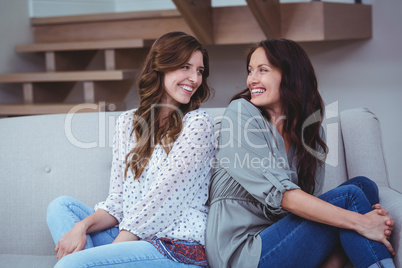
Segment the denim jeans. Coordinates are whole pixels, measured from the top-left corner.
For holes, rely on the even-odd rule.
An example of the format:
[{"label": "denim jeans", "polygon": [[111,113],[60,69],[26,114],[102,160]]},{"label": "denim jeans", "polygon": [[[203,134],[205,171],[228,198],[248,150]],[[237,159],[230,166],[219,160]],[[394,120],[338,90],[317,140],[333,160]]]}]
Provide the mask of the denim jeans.
[{"label": "denim jeans", "polygon": [[[64,257],[54,266],[58,268],[67,267],[71,268],[84,267],[117,267],[121,268],[128,267],[156,267],[160,268],[169,267],[200,267],[193,265],[189,265],[173,261],[167,258],[156,249],[151,243],[144,241],[135,241],[123,242],[112,244],[112,243],[119,233],[118,227],[112,227],[112,228],[99,232],[92,233],[87,235],[87,241],[84,250],[70,254]],[[47,214],[47,223],[55,245],[62,236],[73,228],[74,224],[82,220],[94,212],[93,209],[70,197],[60,197],[49,203]]]},{"label": "denim jeans", "polygon": [[[262,241],[262,249],[259,267],[319,267],[337,244],[341,244],[345,252],[355,267],[395,267],[387,248],[381,243],[367,239],[356,232],[351,230],[338,228],[304,219],[293,214],[290,214],[267,228],[260,233]],[[364,214],[372,210],[372,205],[379,203],[378,194],[378,188],[374,182],[364,177],[357,177],[348,181],[334,189],[320,196],[319,198],[339,207],[362,214]]]}]

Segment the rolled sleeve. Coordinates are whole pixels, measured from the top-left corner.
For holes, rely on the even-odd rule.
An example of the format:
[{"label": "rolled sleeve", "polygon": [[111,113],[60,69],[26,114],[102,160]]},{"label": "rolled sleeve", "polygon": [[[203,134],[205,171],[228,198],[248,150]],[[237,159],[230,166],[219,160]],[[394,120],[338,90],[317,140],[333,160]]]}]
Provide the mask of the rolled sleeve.
[{"label": "rolled sleeve", "polygon": [[242,98],[231,103],[226,110],[221,122],[221,127],[219,135],[217,158],[221,168],[223,168],[255,198],[260,202],[266,205],[273,214],[281,214],[283,211],[281,204],[284,192],[288,190],[299,189],[297,185],[297,176],[295,172],[289,168],[286,151],[280,149],[280,142],[284,143],[282,137],[277,137],[278,133],[267,121],[255,106]]}]

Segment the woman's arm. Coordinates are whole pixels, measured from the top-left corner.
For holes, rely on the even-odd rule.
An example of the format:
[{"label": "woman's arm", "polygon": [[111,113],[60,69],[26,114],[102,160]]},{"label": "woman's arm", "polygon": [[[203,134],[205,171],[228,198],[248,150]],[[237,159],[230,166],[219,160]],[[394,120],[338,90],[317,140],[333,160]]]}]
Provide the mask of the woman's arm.
[{"label": "woman's arm", "polygon": [[113,144],[113,157],[110,180],[109,193],[107,200],[96,205],[97,209],[95,212],[83,220],[75,224],[73,228],[59,239],[55,249],[57,253],[57,258],[60,259],[69,254],[82,250],[85,246],[87,239],[86,234],[104,230],[112,227],[118,224],[123,219],[122,204],[122,188],[123,172],[122,167],[124,159],[127,140],[125,134],[129,133],[128,126],[131,121],[128,117],[132,114],[130,111],[119,116],[119,117],[116,123]]},{"label": "woman's arm", "polygon": [[140,240],[140,238],[134,234],[130,232],[125,230],[121,230],[119,234],[113,242],[114,243],[129,241],[136,241]]},{"label": "woman's arm", "polygon": [[392,221],[392,217],[381,215],[375,210],[365,214],[361,214],[338,207],[306,193],[299,189],[286,191],[283,195],[283,198],[281,204],[284,209],[303,218],[317,222],[341,228],[350,229],[355,231],[367,238],[373,240],[383,243],[394,256],[394,251],[384,231],[391,229],[387,224]]},{"label": "woman's arm", "polygon": [[65,256],[74,252],[82,250],[85,246],[87,239],[86,234],[107,229],[115,226],[118,222],[115,218],[105,211],[100,209],[95,212],[83,220],[75,224],[73,228],[62,237],[59,240],[56,246],[55,250],[57,254],[57,258],[60,259]]}]

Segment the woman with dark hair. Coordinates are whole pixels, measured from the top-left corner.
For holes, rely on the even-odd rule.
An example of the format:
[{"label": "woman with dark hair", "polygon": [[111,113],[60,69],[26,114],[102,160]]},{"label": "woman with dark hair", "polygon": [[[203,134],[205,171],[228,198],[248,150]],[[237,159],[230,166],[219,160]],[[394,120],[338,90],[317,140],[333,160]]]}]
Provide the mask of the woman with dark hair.
[{"label": "woman with dark hair", "polygon": [[[321,121],[324,111],[324,104],[318,91],[315,73],[307,54],[296,42],[283,39],[264,40],[250,49],[247,59],[247,89],[234,96],[222,119],[216,158],[218,165],[211,179],[210,190],[210,211],[208,217],[206,236],[206,250],[209,263],[213,268],[238,267],[316,267],[332,264],[341,260],[333,254],[337,246],[341,247],[356,267],[394,267],[391,257],[394,252],[388,240],[394,225],[393,218],[378,204],[378,189],[374,182],[364,177],[357,177],[324,194],[320,194],[324,172],[324,164],[327,147],[324,141]],[[318,123],[304,127],[304,123],[310,120]]]},{"label": "woman with dark hair", "polygon": [[56,246],[55,250],[59,261],[55,267],[87,267],[91,266],[104,267],[185,267],[208,266],[204,249],[204,238],[208,208],[205,204],[207,200],[208,186],[211,175],[211,161],[215,153],[213,122],[206,112],[200,109],[200,104],[210,96],[210,89],[207,83],[209,72],[209,61],[207,51],[194,37],[181,32],[172,32],[164,35],[155,41],[148,54],[138,82],[140,104],[138,108],[124,113],[117,120],[113,146],[113,159],[111,171],[109,194],[105,202],[97,204],[95,210],[69,197],[60,197],[50,203],[48,209],[47,222]]}]

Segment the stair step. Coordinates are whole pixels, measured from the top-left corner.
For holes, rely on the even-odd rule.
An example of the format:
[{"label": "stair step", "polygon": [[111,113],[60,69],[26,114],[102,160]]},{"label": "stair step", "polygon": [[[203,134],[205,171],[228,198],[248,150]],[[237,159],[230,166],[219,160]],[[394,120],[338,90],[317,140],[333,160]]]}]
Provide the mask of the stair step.
[{"label": "stair step", "polygon": [[113,81],[134,78],[138,71],[130,70],[111,70],[109,71],[83,71],[61,72],[48,72],[26,73],[0,74],[0,83],[16,83],[20,82],[24,83],[37,82],[64,82],[87,81]]},{"label": "stair step", "polygon": [[71,112],[75,113],[92,112],[124,110],[125,109],[125,105],[121,103],[119,104],[107,104],[103,103],[97,104],[92,103],[72,104],[54,104],[56,103],[50,104],[6,104],[0,105],[0,116],[19,116],[30,115],[53,114],[62,114]]},{"label": "stair step", "polygon": [[65,51],[88,50],[111,49],[137,48],[147,47],[152,44],[153,40],[131,39],[124,39],[120,40],[110,40],[88,41],[72,42],[50,43],[40,43],[24,44],[16,45],[15,50],[20,53],[31,52],[44,52]]},{"label": "stair step", "polygon": [[133,20],[161,18],[172,18],[181,17],[181,13],[175,9],[169,10],[157,10],[145,11],[123,12],[104,13],[98,14],[72,15],[65,16],[43,17],[37,17],[31,18],[31,25],[35,27],[40,26],[63,24],[70,24],[79,22],[82,23],[95,23],[101,21],[116,21]]}]

